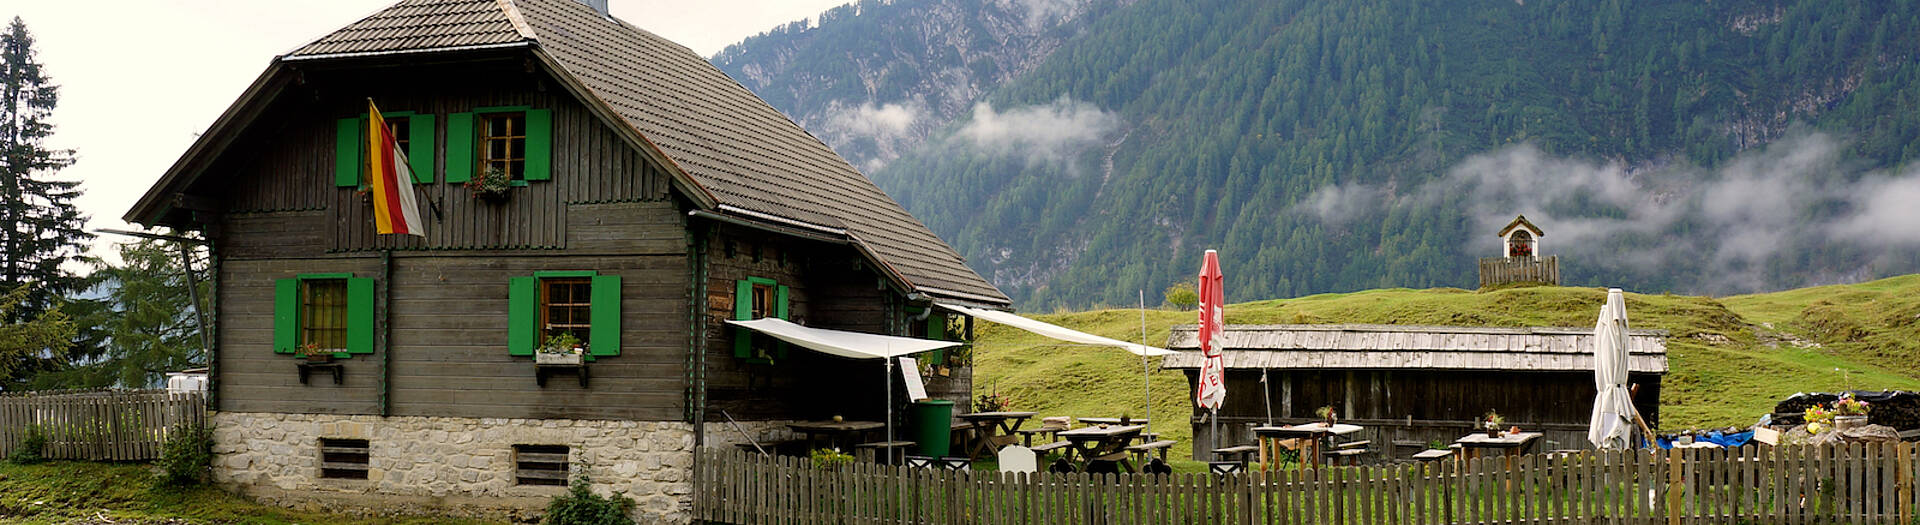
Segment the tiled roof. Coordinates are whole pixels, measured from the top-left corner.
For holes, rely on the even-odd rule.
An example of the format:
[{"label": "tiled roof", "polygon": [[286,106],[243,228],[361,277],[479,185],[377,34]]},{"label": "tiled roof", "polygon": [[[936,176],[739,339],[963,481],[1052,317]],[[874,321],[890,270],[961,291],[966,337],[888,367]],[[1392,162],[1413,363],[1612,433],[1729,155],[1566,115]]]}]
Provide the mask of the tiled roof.
[{"label": "tiled roof", "polygon": [[406,0],[297,50],[294,55],[369,52],[395,52],[506,43],[529,39],[655,146],[721,205],[844,231],[920,292],[993,304],[1011,304],[1005,295],[965,265],[963,258],[821,141],[689,49],[627,23],[603,15],[577,0]]},{"label": "tiled roof", "polygon": [[410,0],[395,4],[291,52],[287,56],[302,56],[444,49],[503,44],[524,41],[528,37],[517,30],[501,5],[494,0]]}]

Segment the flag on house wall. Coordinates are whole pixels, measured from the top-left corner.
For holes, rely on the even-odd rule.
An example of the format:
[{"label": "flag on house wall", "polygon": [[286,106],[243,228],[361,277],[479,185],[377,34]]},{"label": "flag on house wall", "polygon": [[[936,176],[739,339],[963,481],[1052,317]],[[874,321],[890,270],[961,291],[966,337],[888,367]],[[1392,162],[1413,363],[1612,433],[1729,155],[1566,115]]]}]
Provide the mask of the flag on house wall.
[{"label": "flag on house wall", "polygon": [[392,131],[371,99],[369,99],[368,158],[369,185],[372,191],[377,234],[403,234],[424,236],[412,183],[413,179],[405,153],[398,145]]}]

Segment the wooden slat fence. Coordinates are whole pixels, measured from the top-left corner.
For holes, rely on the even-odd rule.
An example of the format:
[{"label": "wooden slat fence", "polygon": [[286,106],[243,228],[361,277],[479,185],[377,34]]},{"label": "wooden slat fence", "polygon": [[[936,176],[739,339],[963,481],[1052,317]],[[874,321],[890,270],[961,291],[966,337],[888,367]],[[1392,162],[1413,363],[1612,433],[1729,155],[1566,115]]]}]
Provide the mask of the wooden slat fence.
[{"label": "wooden slat fence", "polygon": [[1558,285],[1560,281],[1557,255],[1533,258],[1525,257],[1507,258],[1503,257],[1481,258],[1479,262],[1480,286],[1484,288],[1496,285],[1510,283],[1535,282]]},{"label": "wooden slat fence", "polygon": [[696,467],[695,519],[721,523],[752,524],[865,523],[1091,525],[1182,523],[1276,524],[1406,524],[1615,523],[1659,524],[1750,523],[1915,523],[1916,446],[1912,442],[1830,447],[1759,447],[1662,451],[1618,451],[1483,458],[1473,460],[1228,475],[1036,474],[942,471],[864,464],[817,470],[804,458],[766,458],[731,450],[701,450]]},{"label": "wooden slat fence", "polygon": [[10,454],[27,436],[31,427],[44,433],[48,441],[42,453],[46,458],[105,461],[139,461],[159,458],[165,439],[173,429],[183,425],[206,424],[205,397],[203,393],[173,393],[157,390],[91,390],[0,394],[0,457]]}]

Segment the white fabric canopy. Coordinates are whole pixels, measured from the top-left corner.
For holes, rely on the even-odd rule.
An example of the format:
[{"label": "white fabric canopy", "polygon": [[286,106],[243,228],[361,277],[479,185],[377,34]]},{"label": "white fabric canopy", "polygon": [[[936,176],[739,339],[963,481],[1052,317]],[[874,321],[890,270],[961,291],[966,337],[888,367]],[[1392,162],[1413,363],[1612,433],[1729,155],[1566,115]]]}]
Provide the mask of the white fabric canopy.
[{"label": "white fabric canopy", "polygon": [[882,359],[908,355],[962,345],[964,343],[891,336],[807,327],[776,318],[764,318],[749,321],[729,320],[726,323],[746,328],[805,348],[832,355],[856,359]]},{"label": "white fabric canopy", "polygon": [[1110,346],[1120,348],[1139,356],[1159,356],[1176,354],[1176,352],[1160,348],[1122,341],[1086,333],[1005,312],[986,310],[941,303],[935,303],[944,308],[979,319],[1014,327],[1053,339],[1075,343],[1098,346]]},{"label": "white fabric canopy", "polygon": [[1628,374],[1628,344],[1627,323],[1623,292],[1618,289],[1611,289],[1596,323],[1594,341],[1596,397],[1587,438],[1597,447],[1603,449],[1629,449],[1633,425],[1634,409],[1627,386]]}]

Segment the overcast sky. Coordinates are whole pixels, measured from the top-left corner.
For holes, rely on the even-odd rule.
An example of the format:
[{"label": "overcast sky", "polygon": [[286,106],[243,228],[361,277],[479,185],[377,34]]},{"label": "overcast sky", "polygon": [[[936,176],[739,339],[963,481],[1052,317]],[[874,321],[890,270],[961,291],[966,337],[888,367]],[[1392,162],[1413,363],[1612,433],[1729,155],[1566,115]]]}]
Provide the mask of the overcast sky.
[{"label": "overcast sky", "polygon": [[[76,149],[79,162],[59,172],[61,177],[80,180],[86,193],[78,204],[91,218],[90,228],[132,228],[119,218],[264,69],[272,58],[390,5],[392,0],[0,0],[0,15],[21,17],[35,37],[39,61],[61,90],[51,146]],[[611,0],[612,14],[709,56],[741,39],[791,21],[810,17],[849,0]],[[104,235],[93,253],[107,256],[107,244],[120,239]]]}]

